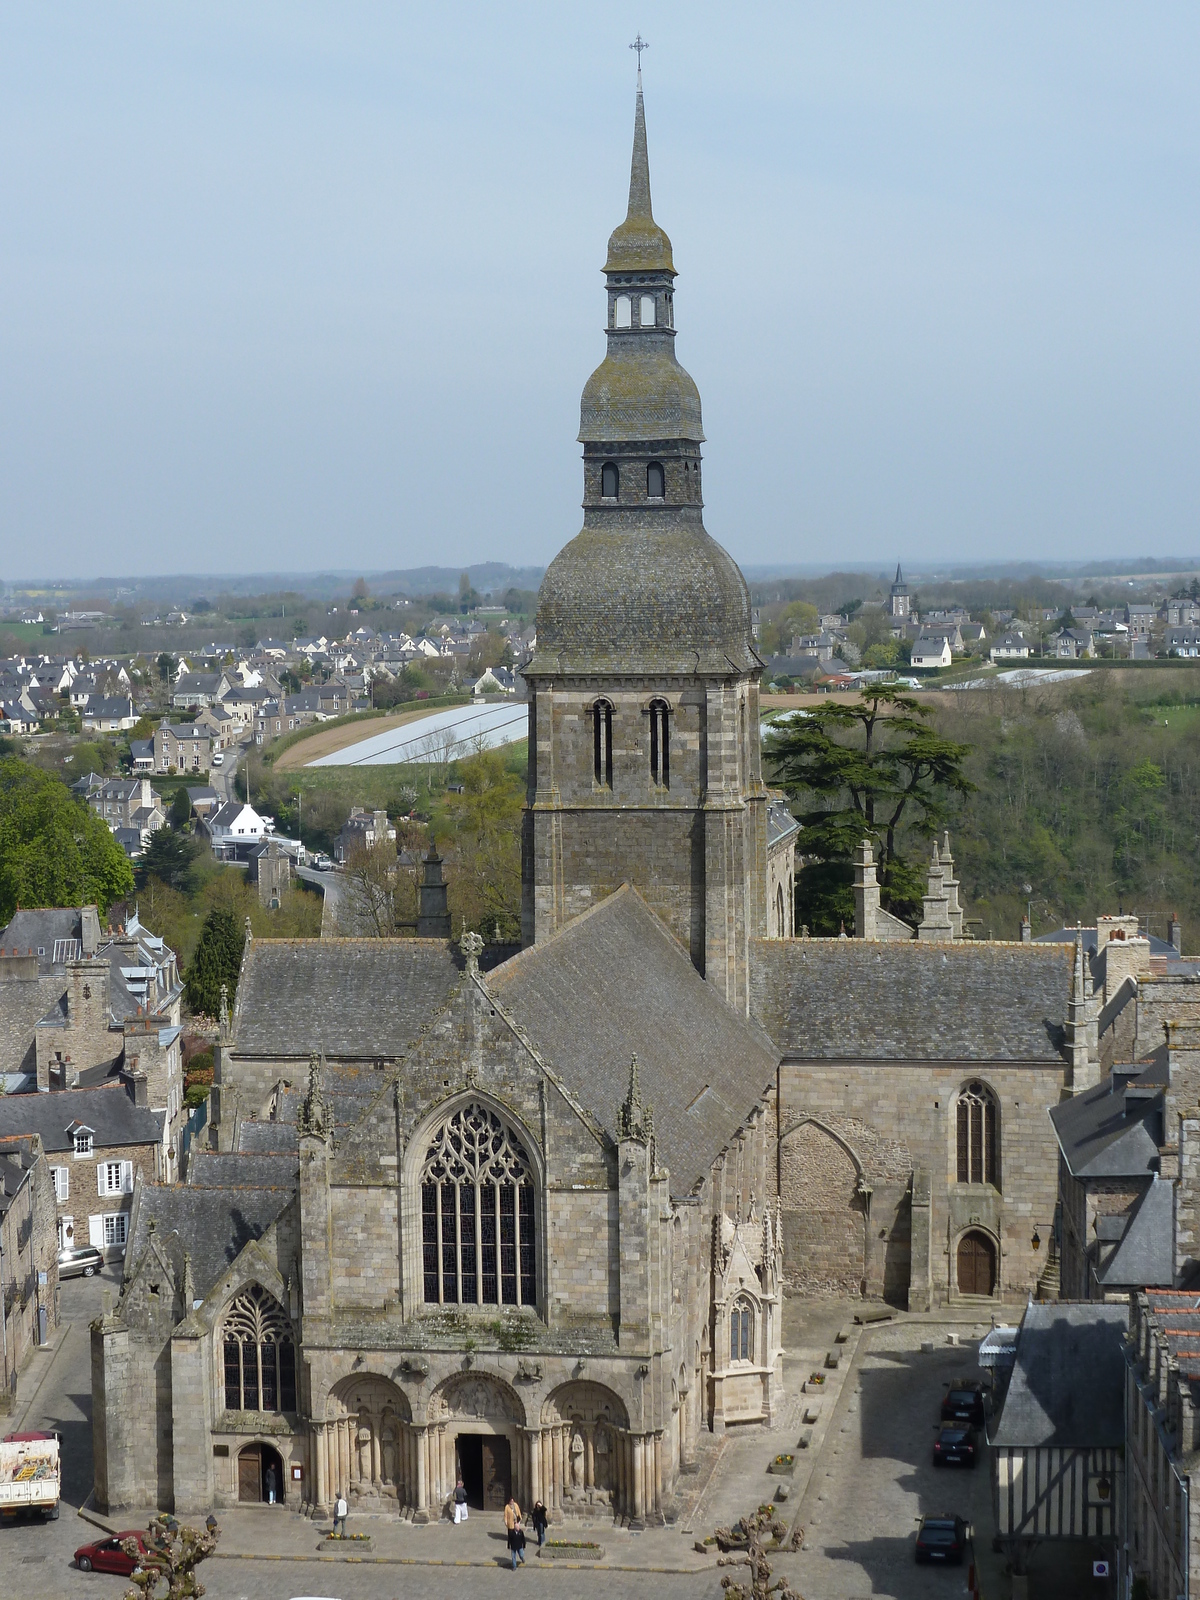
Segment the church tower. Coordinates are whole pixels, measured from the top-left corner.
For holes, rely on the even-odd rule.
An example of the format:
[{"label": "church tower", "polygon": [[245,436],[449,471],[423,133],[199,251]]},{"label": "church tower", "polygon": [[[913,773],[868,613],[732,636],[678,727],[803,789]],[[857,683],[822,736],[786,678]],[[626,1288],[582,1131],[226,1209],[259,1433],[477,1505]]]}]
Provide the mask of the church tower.
[{"label": "church tower", "polygon": [[539,594],[534,657],[524,674],[530,692],[528,801],[523,842],[523,937],[527,943],[542,939],[629,881],[681,939],[699,971],[738,1009],[748,1009],[748,940],[766,933],[767,796],[761,778],[758,688],[762,665],[752,646],[749,593],[739,568],[703,528],[701,485],[701,406],[696,384],[675,358],[674,263],[670,240],[653,218],[641,78],[639,71],[627,217],[610,236],[607,261],[607,354],[582,391],[580,432],[584,467],[583,529],[551,562]]}]

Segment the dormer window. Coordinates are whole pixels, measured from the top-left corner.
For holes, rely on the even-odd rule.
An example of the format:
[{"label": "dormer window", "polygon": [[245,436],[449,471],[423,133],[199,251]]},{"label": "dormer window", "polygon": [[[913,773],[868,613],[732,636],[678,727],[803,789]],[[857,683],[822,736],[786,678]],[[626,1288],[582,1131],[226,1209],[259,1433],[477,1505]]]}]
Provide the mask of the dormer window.
[{"label": "dormer window", "polygon": [[656,322],[656,307],[654,298],[649,295],[642,295],[640,299],[640,323],[643,328],[654,327]]},{"label": "dormer window", "polygon": [[77,1130],[74,1135],[74,1152],[76,1156],[89,1156],[93,1154],[93,1133],[89,1130]]},{"label": "dormer window", "polygon": [[628,295],[619,295],[616,300],[614,306],[614,326],[619,329],[629,329],[632,325],[632,301]]},{"label": "dormer window", "polygon": [[606,499],[617,499],[619,494],[619,470],[615,462],[605,462],[602,468],[602,479],[601,483],[602,497]]},{"label": "dormer window", "polygon": [[651,462],[647,468],[647,496],[651,499],[663,499],[665,495],[665,471],[661,463]]}]

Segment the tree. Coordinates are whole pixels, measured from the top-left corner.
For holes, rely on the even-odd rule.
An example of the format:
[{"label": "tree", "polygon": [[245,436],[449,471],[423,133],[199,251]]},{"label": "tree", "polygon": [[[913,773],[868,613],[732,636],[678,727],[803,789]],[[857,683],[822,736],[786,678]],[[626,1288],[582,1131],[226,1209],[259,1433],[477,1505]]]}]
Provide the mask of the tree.
[{"label": "tree", "polygon": [[173,683],[178,667],[178,660],[167,651],[162,651],[156,659],[156,665],[160,679],[164,683]]},{"label": "tree", "polygon": [[416,923],[417,889],[414,873],[399,866],[396,845],[384,838],[372,848],[358,847],[348,857],[342,879],[342,903],[338,913],[339,930],[346,934],[375,938],[394,937],[404,925]]},{"label": "tree", "polygon": [[369,588],[364,578],[360,577],[355,582],[352,589],[352,599],[357,600],[365,599],[369,593]]},{"label": "tree", "polygon": [[127,1590],[125,1600],[196,1600],[207,1591],[195,1576],[195,1568],[214,1552],[219,1538],[219,1528],[214,1516],[210,1515],[203,1531],[181,1524],[169,1513],[159,1513],[150,1522],[145,1540],[147,1554],[143,1560],[135,1539],[121,1540],[121,1550],[140,1563],[130,1578],[132,1587]]},{"label": "tree", "polygon": [[211,1017],[219,1016],[222,984],[227,987],[230,1008],[234,1002],[243,949],[243,937],[235,916],[229,911],[214,908],[206,917],[187,978],[186,997],[192,1012]]},{"label": "tree", "polygon": [[520,870],[520,826],[524,789],[522,777],[509,769],[501,752],[490,749],[460,762],[464,793],[448,797],[444,820],[454,836],[450,881],[453,912],[470,927],[492,939],[519,938],[521,893]]},{"label": "tree", "polygon": [[171,827],[176,830],[183,830],[190,824],[192,810],[192,805],[187,789],[183,784],[176,789],[168,816]]},{"label": "tree", "polygon": [[933,709],[886,685],[863,688],[856,702],[826,704],[792,720],[768,743],[767,753],[784,788],[796,799],[811,797],[820,803],[799,816],[798,854],[810,858],[799,879],[797,917],[817,932],[837,934],[841,923],[853,917],[851,855],[861,839],[870,838],[879,848],[881,903],[895,914],[913,916],[919,910],[923,889],[921,873],[900,853],[901,828],[926,838],[945,822],[952,800],[974,789],[962,770],[971,749],[942,737],[927,725]]},{"label": "tree", "polygon": [[203,843],[191,836],[170,828],[161,828],[152,834],[149,844],[137,863],[136,874],[139,887],[143,887],[152,876],[167,887],[187,893],[194,887],[194,869],[200,855],[204,853]]},{"label": "tree", "polygon": [[133,871],[127,857],[104,822],[74,796],[57,776],[40,771],[17,757],[0,757],[0,926],[6,923],[18,907],[64,907],[95,903],[103,914],[113,902],[133,890]]}]

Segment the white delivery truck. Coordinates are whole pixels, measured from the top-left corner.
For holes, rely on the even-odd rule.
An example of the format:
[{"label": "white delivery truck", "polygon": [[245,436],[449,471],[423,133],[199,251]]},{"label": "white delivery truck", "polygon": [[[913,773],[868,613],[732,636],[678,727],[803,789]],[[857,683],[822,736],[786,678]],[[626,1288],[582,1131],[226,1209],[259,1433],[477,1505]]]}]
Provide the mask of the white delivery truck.
[{"label": "white delivery truck", "polygon": [[60,1436],[56,1433],[33,1432],[12,1434],[0,1441],[0,1517],[9,1518],[21,1513],[38,1512],[45,1518],[57,1519],[59,1515],[60,1473]]}]

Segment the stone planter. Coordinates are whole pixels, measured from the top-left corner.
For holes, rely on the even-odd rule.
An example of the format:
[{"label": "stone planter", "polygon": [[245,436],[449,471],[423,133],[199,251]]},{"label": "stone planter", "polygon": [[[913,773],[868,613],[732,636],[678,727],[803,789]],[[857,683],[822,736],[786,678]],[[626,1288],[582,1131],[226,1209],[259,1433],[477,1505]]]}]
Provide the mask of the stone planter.
[{"label": "stone planter", "polygon": [[787,1454],[775,1457],[768,1467],[768,1472],[775,1475],[786,1477],[793,1476],[796,1464],[794,1456]]},{"label": "stone planter", "polygon": [[373,1546],[373,1538],[368,1535],[363,1537],[353,1537],[335,1538],[328,1535],[318,1547],[319,1552],[350,1556],[370,1552]]},{"label": "stone planter", "polygon": [[602,1546],[592,1543],[573,1544],[564,1542],[554,1543],[547,1542],[538,1551],[539,1559],[567,1561],[600,1561],[605,1553]]}]

